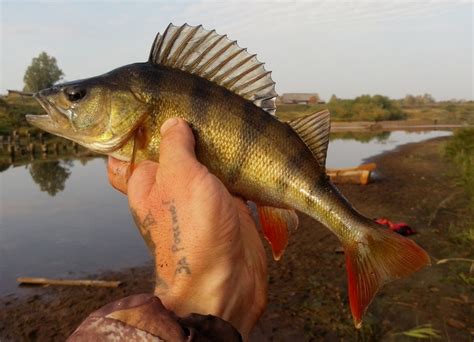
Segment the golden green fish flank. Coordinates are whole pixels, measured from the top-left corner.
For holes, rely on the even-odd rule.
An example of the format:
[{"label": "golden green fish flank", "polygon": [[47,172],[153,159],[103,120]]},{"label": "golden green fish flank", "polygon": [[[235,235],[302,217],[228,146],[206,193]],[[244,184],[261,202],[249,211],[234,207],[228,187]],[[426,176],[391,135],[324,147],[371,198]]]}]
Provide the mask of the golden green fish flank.
[{"label": "golden green fish flank", "polygon": [[[287,208],[295,208],[309,214],[314,212],[314,204],[321,206],[321,218],[325,223],[330,217],[326,214],[334,211],[318,200],[317,190],[327,186],[325,197],[333,197],[335,202],[339,202],[328,182],[325,173],[306,146],[287,124],[281,122],[258,107],[225,89],[205,80],[183,72],[162,67],[154,67],[154,72],[146,74],[146,79],[142,87],[153,106],[150,110],[149,117],[143,122],[148,140],[147,148],[137,150],[137,161],[147,159],[158,160],[160,136],[159,129],[165,120],[172,117],[181,117],[190,124],[196,137],[196,152],[198,159],[223,181],[231,192],[253,200],[261,204]],[[128,143],[114,155],[130,160],[134,141],[130,139]]]}]

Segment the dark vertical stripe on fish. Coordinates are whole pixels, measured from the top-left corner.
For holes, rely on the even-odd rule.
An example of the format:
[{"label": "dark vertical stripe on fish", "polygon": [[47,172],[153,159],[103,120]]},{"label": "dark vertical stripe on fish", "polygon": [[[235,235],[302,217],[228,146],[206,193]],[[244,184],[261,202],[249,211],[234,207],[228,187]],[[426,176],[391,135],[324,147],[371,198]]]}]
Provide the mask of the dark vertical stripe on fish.
[{"label": "dark vertical stripe on fish", "polygon": [[[195,121],[199,122],[199,126],[201,127],[200,131],[208,129],[209,122],[212,118],[209,112],[212,104],[211,93],[211,89],[199,79],[195,78],[192,83],[191,96],[189,97],[190,101],[197,100],[200,105],[196,105],[196,103],[188,103],[188,109],[190,113],[193,112]],[[196,136],[196,144],[198,144],[199,136]],[[197,130],[194,129],[194,134],[197,135]]]},{"label": "dark vertical stripe on fish", "polygon": [[[255,118],[253,117],[255,114],[255,110],[254,106],[251,102],[245,101],[243,105],[241,110],[242,114],[240,123],[240,127],[238,129],[240,135],[238,139],[239,142],[243,142],[233,162],[229,169],[229,183],[234,184],[240,180],[241,172],[244,168],[246,163],[247,157],[253,144],[258,137],[249,137],[246,127],[255,127]],[[257,128],[259,135],[262,133],[258,126]]]}]

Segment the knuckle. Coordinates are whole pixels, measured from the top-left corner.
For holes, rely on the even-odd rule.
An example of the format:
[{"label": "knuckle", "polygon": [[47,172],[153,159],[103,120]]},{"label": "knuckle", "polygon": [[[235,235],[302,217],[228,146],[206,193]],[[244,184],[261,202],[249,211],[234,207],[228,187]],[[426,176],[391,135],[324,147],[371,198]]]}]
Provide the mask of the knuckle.
[{"label": "knuckle", "polygon": [[198,171],[192,174],[188,180],[186,188],[188,189],[189,196],[191,201],[198,199],[203,199],[203,194],[207,194],[205,197],[209,199],[222,198],[222,194],[223,188],[219,180],[212,174],[208,171],[206,167],[200,165],[198,167]]}]

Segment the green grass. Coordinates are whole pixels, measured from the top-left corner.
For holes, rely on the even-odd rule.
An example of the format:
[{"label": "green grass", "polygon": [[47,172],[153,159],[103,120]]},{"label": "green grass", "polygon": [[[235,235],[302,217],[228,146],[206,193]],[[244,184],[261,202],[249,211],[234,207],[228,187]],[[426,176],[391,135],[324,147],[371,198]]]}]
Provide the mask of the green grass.
[{"label": "green grass", "polygon": [[440,102],[433,104],[422,106],[404,106],[400,107],[408,114],[408,120],[430,121],[433,122],[435,121],[439,124],[465,124],[474,125],[474,100],[462,103],[448,102]]},{"label": "green grass", "polygon": [[431,324],[425,324],[413,328],[409,330],[401,332],[394,334],[394,336],[398,335],[402,335],[416,339],[441,339],[441,336],[439,331],[435,329],[432,328]]}]

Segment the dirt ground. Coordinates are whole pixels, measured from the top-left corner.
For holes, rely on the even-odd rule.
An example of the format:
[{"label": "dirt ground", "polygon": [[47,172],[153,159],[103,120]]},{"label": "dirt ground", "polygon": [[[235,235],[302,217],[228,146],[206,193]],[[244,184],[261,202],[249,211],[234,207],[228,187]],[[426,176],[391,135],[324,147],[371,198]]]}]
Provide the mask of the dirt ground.
[{"label": "dirt ground", "polygon": [[[370,217],[386,217],[394,221],[405,221],[419,233],[412,238],[427,250],[433,259],[433,265],[410,278],[394,282],[384,287],[369,308],[362,330],[356,331],[352,324],[347,297],[344,255],[334,251],[339,245],[336,238],[326,229],[308,217],[300,214],[300,228],[291,235],[289,248],[280,262],[270,261],[269,307],[252,334],[252,341],[408,341],[413,339],[401,333],[428,323],[444,341],[471,341],[474,335],[473,308],[473,274],[469,274],[470,262],[452,261],[437,265],[437,261],[446,258],[473,258],[472,239],[474,220],[469,211],[469,203],[462,188],[457,185],[453,177],[455,170],[441,158],[445,137],[421,143],[405,145],[397,150],[372,158],[378,165],[376,181],[366,186],[341,185],[340,189],[358,210]],[[116,289],[59,287],[37,288],[28,298],[12,296],[0,298],[0,341],[34,340],[43,341],[64,340],[90,312],[113,300],[132,294],[151,291],[152,285],[152,266],[145,266],[97,275],[101,279],[116,279],[124,281],[124,285]]]}]

